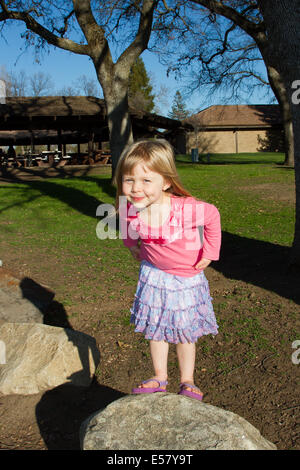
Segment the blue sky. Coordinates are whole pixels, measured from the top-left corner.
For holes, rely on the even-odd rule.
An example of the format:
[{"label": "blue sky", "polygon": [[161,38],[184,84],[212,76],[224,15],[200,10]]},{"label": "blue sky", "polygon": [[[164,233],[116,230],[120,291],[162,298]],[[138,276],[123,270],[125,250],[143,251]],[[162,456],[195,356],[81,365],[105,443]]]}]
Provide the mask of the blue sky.
[{"label": "blue sky", "polygon": [[[0,70],[2,66],[9,72],[24,72],[29,76],[41,71],[51,75],[56,91],[69,86],[81,75],[84,74],[90,78],[97,79],[94,67],[92,62],[88,57],[75,54],[50,46],[49,53],[44,53],[42,58],[40,64],[36,63],[35,57],[32,47],[25,51],[25,43],[20,34],[24,31],[24,26],[20,24],[11,23],[10,26],[5,28],[3,35],[0,39],[1,54],[0,63]],[[154,81],[154,90],[158,90],[162,84],[167,88],[168,93],[164,102],[157,103],[159,107],[160,114],[167,115],[171,108],[173,99],[177,89],[184,95],[186,89],[184,80],[175,80],[174,76],[167,77],[167,69],[159,63],[158,56],[146,50],[142,55],[147,70]],[[203,97],[203,93],[195,93],[191,96],[186,98],[185,102],[188,109],[194,112],[199,111],[205,107],[215,104],[223,104],[224,100],[224,93],[214,96]],[[243,96],[240,103],[247,104],[256,104],[268,102],[266,98],[255,91],[252,96]],[[230,101],[226,104],[236,104]]]}]

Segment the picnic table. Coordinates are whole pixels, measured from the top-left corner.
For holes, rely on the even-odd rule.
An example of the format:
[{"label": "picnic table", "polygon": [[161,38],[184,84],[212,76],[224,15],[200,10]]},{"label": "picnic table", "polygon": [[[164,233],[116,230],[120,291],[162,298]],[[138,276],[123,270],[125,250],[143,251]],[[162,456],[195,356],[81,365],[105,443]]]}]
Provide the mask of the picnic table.
[{"label": "picnic table", "polygon": [[107,164],[111,164],[111,156],[110,152],[105,152],[101,150],[96,150],[98,151],[94,151],[91,155],[87,152],[79,155],[74,155],[72,159],[71,164],[88,165],[100,164],[103,165]]},{"label": "picnic table", "polygon": [[110,152],[106,152],[102,151],[96,153],[94,159],[95,163],[106,164],[111,164],[112,162],[111,156]]},{"label": "picnic table", "polygon": [[23,155],[18,155],[15,157],[3,157],[0,165],[4,167],[33,167],[31,166],[47,167],[51,166],[60,167],[67,164],[76,165],[104,165],[112,163],[110,151],[95,150],[91,156],[88,153],[62,156],[62,151],[55,151],[43,151],[40,153],[34,153],[30,152]]}]

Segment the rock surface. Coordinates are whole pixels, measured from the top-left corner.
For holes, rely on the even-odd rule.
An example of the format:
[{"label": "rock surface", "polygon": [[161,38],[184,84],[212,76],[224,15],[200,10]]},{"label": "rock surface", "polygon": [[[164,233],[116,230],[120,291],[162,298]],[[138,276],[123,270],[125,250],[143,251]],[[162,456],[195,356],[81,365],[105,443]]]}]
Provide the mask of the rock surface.
[{"label": "rock surface", "polygon": [[130,395],[113,402],[104,409],[90,416],[81,426],[80,432],[81,448],[85,450],[276,450],[276,446],[261,436],[260,432],[246,420],[233,413],[193,399],[175,394],[163,393],[157,393],[136,396]]},{"label": "rock surface", "polygon": [[0,365],[0,392],[6,395],[13,394],[19,394],[28,395],[51,389],[65,383],[69,383],[78,386],[89,386],[91,382],[100,359],[100,355],[94,338],[90,336],[77,331],[39,324],[17,323],[5,323],[0,326],[0,340],[5,346],[5,364]]},{"label": "rock surface", "polygon": [[53,299],[55,294],[48,288],[37,283],[29,278],[19,278],[18,276],[3,268],[0,268],[0,325],[6,322],[29,323],[43,323],[43,315],[42,310],[46,308],[51,302]]}]

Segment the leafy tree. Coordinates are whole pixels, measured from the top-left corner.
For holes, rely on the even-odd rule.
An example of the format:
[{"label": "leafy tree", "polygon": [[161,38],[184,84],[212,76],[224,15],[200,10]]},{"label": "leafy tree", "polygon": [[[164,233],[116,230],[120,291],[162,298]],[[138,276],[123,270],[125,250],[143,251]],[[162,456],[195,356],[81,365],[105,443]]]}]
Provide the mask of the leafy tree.
[{"label": "leafy tree", "polygon": [[132,107],[150,112],[154,110],[154,99],[153,88],[150,82],[150,78],[146,70],[145,65],[141,57],[139,57],[131,69],[129,77],[129,88],[128,93],[129,99],[129,103]]},{"label": "leafy tree", "polygon": [[172,107],[171,112],[167,113],[170,118],[178,120],[182,120],[188,117],[189,113],[186,108],[184,101],[180,92],[180,91],[177,90],[175,94]]}]

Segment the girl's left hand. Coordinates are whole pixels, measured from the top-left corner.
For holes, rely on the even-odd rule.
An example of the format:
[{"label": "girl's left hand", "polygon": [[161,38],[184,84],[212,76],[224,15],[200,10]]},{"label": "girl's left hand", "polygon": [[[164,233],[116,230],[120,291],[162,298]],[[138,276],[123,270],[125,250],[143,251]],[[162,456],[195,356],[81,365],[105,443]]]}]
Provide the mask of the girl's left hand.
[{"label": "girl's left hand", "polygon": [[211,262],[211,260],[203,258],[195,265],[195,269],[202,270],[204,270]]}]

